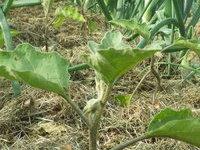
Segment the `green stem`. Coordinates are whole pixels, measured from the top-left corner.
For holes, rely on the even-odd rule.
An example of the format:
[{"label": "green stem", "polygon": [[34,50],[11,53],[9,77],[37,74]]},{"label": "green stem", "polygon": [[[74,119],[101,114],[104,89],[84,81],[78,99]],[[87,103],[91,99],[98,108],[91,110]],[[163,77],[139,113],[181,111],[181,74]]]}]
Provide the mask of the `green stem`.
[{"label": "green stem", "polygon": [[0,25],[3,33],[5,45],[7,50],[13,50],[12,36],[11,35],[9,26],[6,19],[4,15],[4,11],[3,13],[2,9],[0,9]]},{"label": "green stem", "polygon": [[129,146],[130,146],[136,143],[137,142],[142,141],[142,140],[150,138],[148,134],[144,134],[144,135],[138,137],[130,140],[126,142],[120,144],[111,149],[112,150],[121,150],[128,147]]},{"label": "green stem", "polygon": [[[130,3],[129,1],[129,4],[127,8],[125,10],[126,13],[125,18],[127,19],[131,19],[133,10],[134,10],[135,5],[135,1],[131,1]],[[124,4],[124,6],[125,6],[125,5]]]},{"label": "green stem", "polygon": [[97,142],[98,137],[96,128],[92,127],[89,131],[89,150],[97,150],[98,149]]},{"label": "green stem", "polygon": [[166,19],[157,24],[151,31],[151,38],[153,38],[156,34],[163,26],[172,24],[178,27],[179,27],[177,21],[175,19],[171,18],[167,19]]},{"label": "green stem", "polygon": [[[137,47],[139,48],[143,48],[147,45],[149,41],[153,40],[154,37],[159,30],[161,28],[166,25],[171,24],[178,26],[177,25],[177,21],[175,19],[171,18],[169,19],[164,20],[158,24],[151,30],[151,34],[149,39],[144,39],[139,43]],[[153,59],[152,57],[151,64],[151,71],[155,76],[158,82],[157,81],[158,85],[157,88],[158,86],[159,90],[162,90],[161,84],[161,80],[159,75],[157,71],[155,70],[153,66],[154,66],[153,61],[154,63]]]},{"label": "green stem", "polygon": [[98,133],[100,125],[101,118],[103,113],[104,109],[105,106],[111,91],[112,86],[110,85],[106,85],[105,90],[102,97],[100,99],[100,105],[101,103],[99,110],[98,110],[91,116],[95,116],[93,120],[93,118],[90,118],[91,122],[89,123],[91,123],[91,127],[89,132],[90,132],[89,148],[89,150],[97,150],[98,148],[97,144],[98,138]]},{"label": "green stem", "polygon": [[[173,24],[172,26],[172,33],[170,39],[171,37],[170,42],[172,45],[174,42],[175,28]],[[169,63],[167,67],[167,73],[169,77],[171,74],[171,66]],[[171,59],[172,59],[171,57],[171,53],[168,54],[168,58],[167,62],[171,63]]]},{"label": "green stem", "polygon": [[87,10],[90,10],[91,9],[97,5],[97,2],[94,3],[94,4],[87,8]]},{"label": "green stem", "polygon": [[186,36],[185,31],[184,20],[182,11],[179,3],[182,1],[179,0],[173,0],[174,7],[175,9],[174,10],[176,14],[176,16],[179,26],[179,28],[181,36],[185,37]]},{"label": "green stem", "polygon": [[104,1],[105,0],[97,0],[98,5],[99,5],[102,10],[103,13],[108,21],[112,20],[112,18],[108,9]]},{"label": "green stem", "polygon": [[118,0],[117,3],[117,9],[116,7],[117,11],[116,14],[115,19],[119,19],[124,17],[121,15],[124,15],[123,10],[123,3],[124,5],[123,0]]},{"label": "green stem", "polygon": [[200,68],[195,68],[197,69],[190,67],[184,66],[180,64],[172,63],[164,62],[160,62],[155,64],[162,65],[168,65],[168,64],[179,67],[186,69],[191,71],[200,73]]},{"label": "green stem", "polygon": [[[6,50],[13,50],[13,44],[12,37],[10,31],[9,26],[5,17],[4,14],[3,10],[0,7],[0,24],[2,31],[3,35],[6,48]],[[21,88],[19,82],[15,81],[12,81],[12,85],[14,96],[16,96],[20,95],[21,91]]]},{"label": "green stem", "polygon": [[194,14],[192,18],[192,19],[188,25],[186,29],[187,32],[192,25],[193,27],[198,23],[200,16],[200,3],[198,7],[198,8]]},{"label": "green stem", "polygon": [[133,97],[138,89],[141,85],[144,80],[150,72],[150,70],[148,70],[145,74],[137,85],[136,87],[132,93],[129,99],[130,102],[133,98]]},{"label": "green stem", "polygon": [[88,64],[84,63],[80,64],[79,64],[68,68],[68,72],[71,72],[69,73],[81,70],[90,68],[90,66]]},{"label": "green stem", "polygon": [[137,47],[140,48],[144,48],[148,43],[148,42],[152,40],[156,34],[163,26],[172,24],[179,27],[177,22],[176,19],[170,18],[168,19],[166,19],[157,24],[151,31],[150,34],[151,32],[150,38],[148,39],[144,39],[139,43]]},{"label": "green stem", "polygon": [[[154,0],[149,0],[149,1],[145,8],[141,14],[138,20],[141,21],[144,14],[152,2]],[[131,35],[128,39],[128,41],[131,41],[135,39],[138,35],[139,34],[133,34],[135,35]],[[142,1],[139,1],[138,6],[136,7],[140,7],[139,6],[141,2]],[[137,9],[138,9],[139,8],[137,8]]]},{"label": "green stem", "polygon": [[69,103],[70,105],[77,113],[86,124],[88,127],[89,128],[90,128],[90,124],[88,119],[86,118],[84,114],[81,110],[77,105],[77,104],[72,101],[69,95],[65,94],[64,95],[60,95],[65,99],[65,101]]},{"label": "green stem", "polygon": [[147,10],[152,2],[153,2],[153,0],[149,0],[146,6],[145,7],[145,8],[141,14],[139,18],[139,22],[140,21]]},{"label": "green stem", "polygon": [[14,0],[6,0],[3,6],[3,10],[4,14],[8,14],[7,13],[9,10]]},{"label": "green stem", "polygon": [[190,13],[190,11],[192,7],[194,0],[187,0],[185,5],[186,5],[184,12],[184,22],[185,24]]},{"label": "green stem", "polygon": [[136,13],[137,14],[139,7],[142,2],[142,0],[140,0],[137,4],[131,16],[132,17],[130,18],[135,17]]},{"label": "green stem", "polygon": [[152,74],[156,77],[157,81],[157,87],[156,88],[160,91],[162,91],[163,87],[162,89],[161,83],[161,79],[159,73],[155,70],[154,65],[155,67],[154,62],[155,64],[155,60],[154,55],[151,59],[150,67]]}]

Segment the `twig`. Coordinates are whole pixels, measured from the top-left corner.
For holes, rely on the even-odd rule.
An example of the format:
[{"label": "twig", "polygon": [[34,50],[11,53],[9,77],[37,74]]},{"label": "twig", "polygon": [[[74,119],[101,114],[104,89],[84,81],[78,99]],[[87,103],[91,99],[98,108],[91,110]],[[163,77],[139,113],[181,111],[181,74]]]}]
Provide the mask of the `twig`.
[{"label": "twig", "polygon": [[152,74],[156,77],[157,81],[157,89],[161,91],[162,91],[163,87],[162,89],[161,83],[161,80],[160,76],[156,70],[155,71],[154,64],[155,60],[154,55],[151,59],[150,67],[151,69]]},{"label": "twig", "polygon": [[144,80],[151,71],[150,70],[145,73],[147,74],[145,74],[137,85],[132,94],[131,95],[130,100],[131,100],[140,86]]},{"label": "twig", "polygon": [[151,138],[146,134],[143,135],[138,137],[125,142],[118,145],[111,149],[112,150],[121,150],[128,147],[129,146],[135,143],[143,140],[146,139]]}]

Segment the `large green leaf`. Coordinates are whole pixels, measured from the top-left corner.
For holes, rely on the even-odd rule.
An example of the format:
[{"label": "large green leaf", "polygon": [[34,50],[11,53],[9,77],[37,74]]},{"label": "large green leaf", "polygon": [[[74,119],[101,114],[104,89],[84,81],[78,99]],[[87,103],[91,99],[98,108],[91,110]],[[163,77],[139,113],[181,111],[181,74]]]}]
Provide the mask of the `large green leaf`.
[{"label": "large green leaf", "polygon": [[150,137],[167,137],[175,139],[182,141],[187,142],[196,146],[200,147],[200,119],[198,118],[194,118],[192,115],[191,111],[187,109],[184,109],[179,111],[175,111],[171,109],[168,108],[158,113],[151,122],[148,129],[148,133]]},{"label": "large green leaf", "polygon": [[138,34],[147,39],[150,37],[150,34],[148,26],[144,23],[140,23],[134,20],[129,20],[122,19],[118,20],[114,20],[110,21],[112,24],[117,25],[129,30],[133,31]]},{"label": "large green leaf", "polygon": [[86,59],[89,65],[93,67],[97,73],[97,75],[107,83],[112,83],[129,70],[135,66],[140,62],[146,58],[147,58],[153,55],[156,51],[157,50],[147,50],[135,49],[131,48],[131,46],[125,44],[122,40],[123,36],[120,32],[113,31],[115,32],[107,32],[105,36],[101,42],[101,44],[98,44],[94,42],[89,42],[89,47],[91,51],[91,54],[86,56]]},{"label": "large green leaf", "polygon": [[14,51],[10,52],[6,51],[0,51],[0,76],[2,76],[8,79],[21,81],[26,83],[34,87],[57,93],[62,95],[65,90],[68,86],[69,82],[69,75],[67,71],[68,66],[68,62],[57,53],[55,52],[47,53],[41,52],[36,48],[32,46],[29,44],[24,44],[17,46],[17,47]]}]

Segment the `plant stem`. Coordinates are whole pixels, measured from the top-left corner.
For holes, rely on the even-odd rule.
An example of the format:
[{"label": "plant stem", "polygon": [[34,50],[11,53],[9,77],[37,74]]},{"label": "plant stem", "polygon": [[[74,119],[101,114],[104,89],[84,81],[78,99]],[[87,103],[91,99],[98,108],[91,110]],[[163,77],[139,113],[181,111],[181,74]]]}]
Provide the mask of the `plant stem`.
[{"label": "plant stem", "polygon": [[159,73],[155,70],[154,65],[155,60],[154,55],[151,59],[151,61],[150,66],[152,74],[156,77],[157,81],[157,88],[160,92],[162,90],[161,81],[161,79]]},{"label": "plant stem", "polygon": [[10,31],[9,26],[6,19],[4,15],[4,13],[2,9],[0,9],[0,25],[3,33],[5,45],[7,50],[13,50],[12,37]]},{"label": "plant stem", "polygon": [[112,150],[121,150],[128,147],[129,146],[135,143],[143,140],[146,139],[151,138],[147,135],[149,134],[145,134],[143,135],[138,137],[130,140],[126,142],[120,144],[111,149]]},{"label": "plant stem", "polygon": [[[144,48],[148,43],[150,41],[154,38],[155,34],[159,31],[159,29],[166,25],[171,24],[178,26],[177,25],[177,21],[174,19],[170,19],[172,18],[164,20],[158,24],[151,30],[151,34],[149,39],[147,40],[148,39],[143,39],[138,45],[137,47],[140,48]],[[155,70],[153,64],[154,66],[154,59],[152,56],[151,63],[151,71],[156,78],[157,80],[158,86],[156,87],[160,90],[162,90],[161,83],[161,79],[157,71]]]},{"label": "plant stem", "polygon": [[4,14],[6,14],[9,10],[14,0],[7,0],[4,2],[3,9]]},{"label": "plant stem", "polygon": [[137,4],[133,11],[132,16],[131,14],[131,18],[135,17],[139,8],[139,7],[142,2],[142,0],[140,0]]},{"label": "plant stem", "polygon": [[88,127],[89,128],[90,128],[90,124],[88,118],[86,118],[83,112],[77,105],[77,104],[74,103],[71,99],[69,95],[65,94],[63,95],[61,95],[71,106],[77,113],[86,124]]},{"label": "plant stem", "polygon": [[101,117],[105,106],[111,91],[112,86],[108,85],[106,85],[103,95],[100,100],[100,105],[101,103],[99,110],[98,110],[93,114],[95,115],[94,119],[92,118],[90,118],[91,122],[90,121],[91,126],[90,130],[89,133],[90,131],[89,137],[90,135],[89,146],[89,150],[97,150],[98,148],[97,144],[98,138],[98,134],[100,133],[98,133],[100,125]]},{"label": "plant stem", "polygon": [[69,73],[81,70],[90,68],[91,67],[87,64],[85,63],[81,63],[83,64],[78,64],[70,67],[68,68],[68,72],[71,72]]},{"label": "plant stem", "polygon": [[168,19],[166,19],[162,21],[152,28],[151,33],[151,35],[149,39],[144,39],[139,43],[137,47],[140,48],[144,48],[148,43],[149,42],[151,41],[159,30],[160,29],[164,26],[167,25],[172,24],[178,27],[179,27],[177,22],[176,19],[170,18]]},{"label": "plant stem", "polygon": [[140,86],[144,80],[150,72],[150,70],[148,70],[145,74],[137,85],[130,97],[130,99],[131,101],[133,97]]},{"label": "plant stem", "polygon": [[98,137],[97,132],[96,128],[97,130],[97,128],[92,127],[89,131],[89,150],[97,150],[97,146],[98,148],[97,143],[97,135]]},{"label": "plant stem", "polygon": [[192,25],[193,27],[198,23],[200,16],[200,3],[196,11],[192,17],[192,19],[188,25],[186,29],[187,33],[189,29]]},{"label": "plant stem", "polygon": [[108,21],[112,20],[112,18],[108,9],[104,1],[105,0],[97,0],[97,2],[100,7],[101,8],[104,15]]},{"label": "plant stem", "polygon": [[186,5],[185,3],[186,6],[184,10],[184,23],[185,25],[187,20],[193,5],[194,1],[195,0],[193,0],[186,1]]},{"label": "plant stem", "polygon": [[[171,28],[172,28],[172,33],[170,39],[170,43],[173,44],[174,42],[175,32],[175,28],[173,24]],[[172,65],[168,64],[167,69],[167,75],[170,76],[171,74],[171,66]],[[172,59],[171,53],[169,53],[168,56],[168,58],[167,62],[171,63],[171,59]],[[173,13],[172,12],[172,14],[173,14]]]},{"label": "plant stem", "polygon": [[[14,49],[13,46],[12,36],[11,35],[9,26],[6,19],[3,11],[1,7],[0,9],[0,26],[2,30],[4,40],[6,48],[6,50],[10,50],[10,51]],[[19,82],[15,81],[14,82],[13,80],[12,85],[14,96],[16,96],[20,95],[21,91],[21,88]]]},{"label": "plant stem", "polygon": [[182,10],[180,6],[182,3],[181,2],[183,1],[177,0],[173,0],[173,4],[175,9],[174,10],[176,14],[176,16],[179,26],[179,28],[181,36],[185,37],[186,36],[185,31],[184,21],[183,14]]},{"label": "plant stem", "polygon": [[123,11],[123,0],[118,0],[117,3],[116,11],[117,9],[116,14],[115,18],[117,19],[122,18],[123,18],[123,14],[124,16]]},{"label": "plant stem", "polygon": [[187,67],[183,65],[174,63],[162,62],[157,63],[156,64],[164,65],[168,65],[168,64],[179,67],[186,69],[191,71],[200,73],[200,71],[197,67],[196,69],[191,67]]},{"label": "plant stem", "polygon": [[140,16],[138,20],[141,21],[143,16],[148,8],[149,8],[150,4],[154,1],[153,0],[149,0],[143,11]]}]

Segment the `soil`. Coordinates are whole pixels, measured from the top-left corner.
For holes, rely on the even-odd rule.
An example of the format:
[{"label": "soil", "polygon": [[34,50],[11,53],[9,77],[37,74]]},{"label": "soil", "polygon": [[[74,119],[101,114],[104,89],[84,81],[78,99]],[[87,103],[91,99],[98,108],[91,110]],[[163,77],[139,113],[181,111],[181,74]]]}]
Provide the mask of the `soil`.
[{"label": "soil", "polygon": [[[55,94],[36,89],[23,84],[22,87],[22,93],[18,98],[13,97],[11,85],[10,81],[0,78],[0,149],[27,150],[87,150],[88,140],[88,130],[78,116],[62,98]],[[106,108],[101,126],[100,135],[100,144],[102,150],[106,150],[121,142],[140,135],[146,131],[149,122],[153,116],[163,108],[170,107],[175,109],[186,108],[190,108],[196,116],[200,116],[200,89],[199,82],[182,82],[180,74],[176,75],[167,79],[162,78],[162,83],[163,91],[157,91],[156,86],[157,82],[153,75],[149,74],[137,90],[133,98],[130,106],[123,108],[118,105],[114,99],[114,95],[119,94],[131,94],[145,73],[141,71],[146,68],[148,61],[140,65],[135,69],[130,71],[117,82],[113,89],[113,93]],[[97,29],[92,33],[88,33],[87,29],[83,30],[81,24],[70,19],[59,29],[55,29],[51,24],[46,28],[46,23],[52,21],[55,8],[62,3],[57,2],[52,9],[48,18],[45,18],[42,7],[38,6],[29,8],[22,8],[12,10],[9,15],[9,21],[12,27],[21,32],[20,35],[14,38],[15,45],[25,42],[31,43],[33,45],[39,47],[44,51],[56,51],[69,60],[73,64],[83,63],[82,54],[88,53],[87,42],[89,40],[99,41],[107,30],[103,17],[97,14],[88,16],[97,21]],[[96,96],[95,88],[94,73],[91,69],[87,69],[71,74],[71,82],[70,91],[72,99],[78,104],[80,108],[83,108],[88,100]],[[128,150],[197,150],[199,149],[186,143],[168,139],[162,139],[156,138],[139,142],[135,145],[125,149]]]}]

